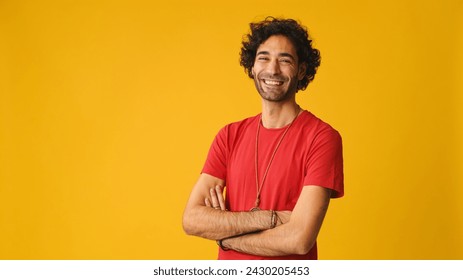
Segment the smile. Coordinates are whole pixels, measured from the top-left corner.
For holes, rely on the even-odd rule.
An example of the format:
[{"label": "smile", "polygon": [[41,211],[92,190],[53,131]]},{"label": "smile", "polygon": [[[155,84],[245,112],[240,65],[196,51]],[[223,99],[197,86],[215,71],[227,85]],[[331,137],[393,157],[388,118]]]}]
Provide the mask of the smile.
[{"label": "smile", "polygon": [[263,82],[267,85],[275,85],[279,86],[283,84],[283,81],[271,80],[269,80],[263,79]]}]

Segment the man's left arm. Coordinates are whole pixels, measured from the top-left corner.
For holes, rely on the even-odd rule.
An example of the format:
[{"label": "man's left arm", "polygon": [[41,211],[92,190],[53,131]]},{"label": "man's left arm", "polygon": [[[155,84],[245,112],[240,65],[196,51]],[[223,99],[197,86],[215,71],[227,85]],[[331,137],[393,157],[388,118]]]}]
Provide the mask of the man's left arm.
[{"label": "man's left arm", "polygon": [[331,195],[331,190],[320,186],[308,185],[310,186],[304,186],[290,218],[289,222],[275,228],[259,232],[222,240],[223,247],[245,253],[254,255],[265,256],[279,256],[295,254],[303,255],[308,253],[315,243],[318,234],[327,211]]}]

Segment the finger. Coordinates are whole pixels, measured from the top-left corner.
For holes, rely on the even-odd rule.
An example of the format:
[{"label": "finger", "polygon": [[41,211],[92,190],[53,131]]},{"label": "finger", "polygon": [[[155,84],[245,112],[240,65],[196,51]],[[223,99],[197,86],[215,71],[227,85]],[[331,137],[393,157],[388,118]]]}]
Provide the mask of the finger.
[{"label": "finger", "polygon": [[210,191],[211,200],[212,204],[212,207],[216,209],[219,209],[220,206],[218,200],[217,195],[214,189],[215,188],[211,188]]},{"label": "finger", "polygon": [[224,201],[223,194],[221,186],[217,185],[215,189],[216,191],[217,196],[219,204],[221,210],[226,210],[226,206]]},{"label": "finger", "polygon": [[205,205],[209,207],[213,207],[212,206],[208,198],[205,198]]}]

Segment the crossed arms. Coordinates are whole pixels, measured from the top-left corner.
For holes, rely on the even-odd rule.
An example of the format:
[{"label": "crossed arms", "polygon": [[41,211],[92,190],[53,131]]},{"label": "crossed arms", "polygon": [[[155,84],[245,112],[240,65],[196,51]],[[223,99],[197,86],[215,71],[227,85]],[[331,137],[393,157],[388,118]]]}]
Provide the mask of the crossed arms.
[{"label": "crossed arms", "polygon": [[183,218],[183,228],[187,234],[214,240],[222,240],[222,246],[226,248],[249,254],[263,256],[279,256],[295,254],[307,254],[314,244],[329,205],[331,193],[329,189],[314,185],[304,186],[293,211],[276,211],[278,218],[276,224],[272,224],[272,211],[266,210],[250,212],[235,212],[225,211],[225,204],[223,200],[222,189],[224,181],[213,176],[202,173],[195,185],[186,206]]}]

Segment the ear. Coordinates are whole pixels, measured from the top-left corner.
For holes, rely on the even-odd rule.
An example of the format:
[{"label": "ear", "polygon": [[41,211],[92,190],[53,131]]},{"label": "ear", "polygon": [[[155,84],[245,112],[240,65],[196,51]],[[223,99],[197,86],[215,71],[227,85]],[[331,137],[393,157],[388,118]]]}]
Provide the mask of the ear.
[{"label": "ear", "polygon": [[299,81],[303,79],[305,76],[307,68],[307,64],[306,62],[299,64],[298,75],[298,79]]},{"label": "ear", "polygon": [[254,67],[252,67],[251,70],[252,78],[254,79],[255,76],[254,71]]}]

